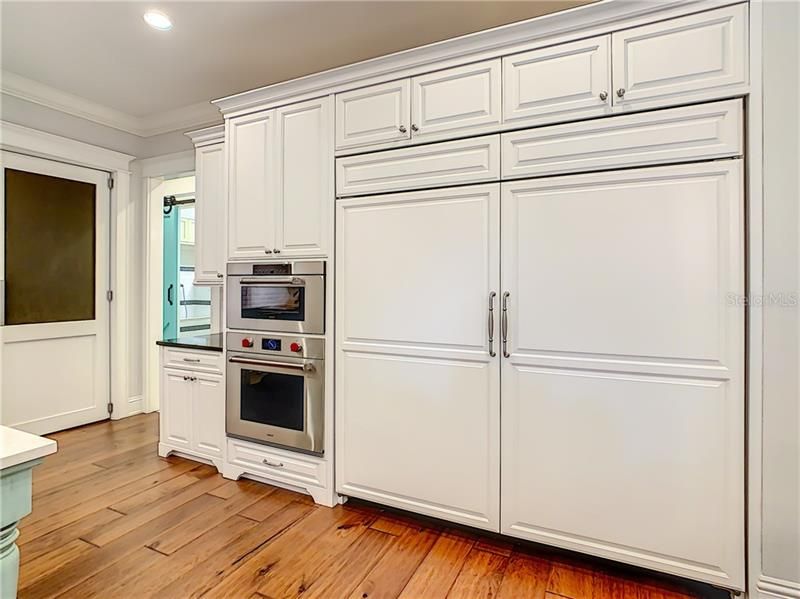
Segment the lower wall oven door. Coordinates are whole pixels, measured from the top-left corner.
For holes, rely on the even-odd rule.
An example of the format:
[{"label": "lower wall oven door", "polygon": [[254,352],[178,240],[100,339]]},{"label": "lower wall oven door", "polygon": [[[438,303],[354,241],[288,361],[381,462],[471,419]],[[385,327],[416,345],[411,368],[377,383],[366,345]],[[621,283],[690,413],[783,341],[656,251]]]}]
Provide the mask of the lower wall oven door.
[{"label": "lower wall oven door", "polygon": [[286,447],[320,455],[323,451],[324,385],[324,361],[311,359],[265,359],[244,354],[228,354],[226,408],[226,430],[229,435],[268,444]]}]

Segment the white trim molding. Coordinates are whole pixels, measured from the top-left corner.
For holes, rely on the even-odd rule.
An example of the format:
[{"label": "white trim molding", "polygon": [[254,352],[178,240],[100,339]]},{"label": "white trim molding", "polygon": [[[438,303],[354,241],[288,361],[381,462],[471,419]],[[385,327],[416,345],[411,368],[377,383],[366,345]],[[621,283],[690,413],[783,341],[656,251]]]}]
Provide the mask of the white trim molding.
[{"label": "white trim molding", "polygon": [[745,0],[662,0],[657,2],[616,0],[601,1],[450,39],[302,77],[212,100],[226,119],[258,110],[384,82],[527,50],[553,45],[651,22],[738,3]]},{"label": "white trim molding", "polygon": [[201,147],[220,143],[224,141],[225,128],[224,124],[214,126],[188,132],[184,134],[189,138],[196,147]]},{"label": "white trim molding", "polygon": [[758,598],[771,599],[800,599],[800,583],[761,575],[758,581],[757,586]]},{"label": "white trim molding", "polygon": [[132,115],[84,98],[60,90],[9,71],[0,71],[0,92],[30,102],[144,138],[179,130],[220,122],[220,113],[210,102],[202,102],[141,117]]}]

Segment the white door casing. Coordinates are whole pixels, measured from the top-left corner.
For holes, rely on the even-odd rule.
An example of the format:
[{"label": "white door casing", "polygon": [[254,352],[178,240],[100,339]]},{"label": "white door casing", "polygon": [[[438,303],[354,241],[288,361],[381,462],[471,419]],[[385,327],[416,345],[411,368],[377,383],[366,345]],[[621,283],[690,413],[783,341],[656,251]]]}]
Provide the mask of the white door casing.
[{"label": "white door casing", "polygon": [[[3,399],[0,417],[3,424],[37,434],[44,434],[107,418],[110,395],[109,366],[110,360],[109,309],[106,293],[109,288],[110,254],[110,191],[108,185],[109,173],[93,169],[2,151],[0,155],[0,212],[5,212],[5,169],[12,169],[93,184],[95,188],[95,319],[89,320],[0,326],[0,350],[3,354],[0,395]],[[0,263],[6,258],[0,253]]]},{"label": "white door casing", "polygon": [[744,291],[743,185],[741,160],[716,162],[557,177],[503,184],[502,290],[509,292],[509,354],[502,367],[502,533],[589,553],[740,590],[744,584],[744,337],[744,310],[736,300]]},{"label": "white door casing", "polygon": [[336,418],[337,488],[339,492],[486,529],[499,530],[499,358],[490,356],[487,334],[489,292],[496,291],[499,280],[499,183],[475,186],[337,201],[337,246],[336,319],[337,337]]}]

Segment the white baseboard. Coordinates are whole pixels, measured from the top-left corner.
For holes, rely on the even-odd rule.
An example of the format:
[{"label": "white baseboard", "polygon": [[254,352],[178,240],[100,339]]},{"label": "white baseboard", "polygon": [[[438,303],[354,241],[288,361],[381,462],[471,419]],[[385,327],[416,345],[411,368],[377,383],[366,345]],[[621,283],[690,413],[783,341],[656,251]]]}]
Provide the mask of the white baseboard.
[{"label": "white baseboard", "polygon": [[757,585],[757,599],[800,599],[800,583],[762,575],[759,579]]}]

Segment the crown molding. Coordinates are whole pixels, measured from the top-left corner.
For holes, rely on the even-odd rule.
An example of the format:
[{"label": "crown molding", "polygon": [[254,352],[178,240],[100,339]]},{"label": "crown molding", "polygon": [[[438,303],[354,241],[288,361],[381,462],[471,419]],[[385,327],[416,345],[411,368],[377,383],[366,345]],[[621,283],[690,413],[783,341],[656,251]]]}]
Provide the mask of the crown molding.
[{"label": "crown molding", "polygon": [[289,102],[298,101],[416,75],[457,65],[484,60],[531,49],[602,34],[628,27],[742,2],[746,0],[602,0],[595,3],[581,6],[387,55],[212,100],[226,119],[262,109],[276,107]]},{"label": "crown molding", "polygon": [[220,120],[219,112],[210,102],[203,102],[142,117],[135,116],[60,90],[9,71],[0,71],[0,92],[33,103],[144,138],[214,123]]},{"label": "crown molding", "polygon": [[192,142],[196,147],[200,147],[224,142],[225,125],[221,124],[214,126],[187,132],[185,134]]}]

